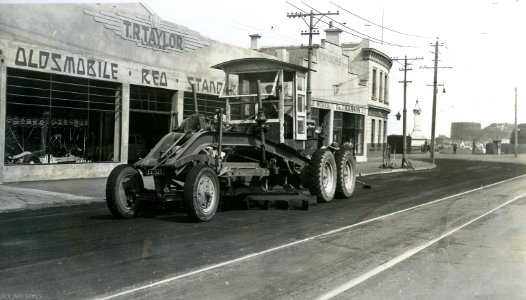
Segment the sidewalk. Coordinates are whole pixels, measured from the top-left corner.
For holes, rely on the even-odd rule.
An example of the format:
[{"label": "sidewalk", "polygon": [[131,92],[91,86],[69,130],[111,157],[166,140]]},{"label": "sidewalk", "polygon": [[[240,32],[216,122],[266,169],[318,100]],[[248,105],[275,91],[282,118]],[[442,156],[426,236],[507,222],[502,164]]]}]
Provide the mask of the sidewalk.
[{"label": "sidewalk", "polygon": [[[100,178],[75,179],[44,181],[34,181],[10,183],[0,184],[0,213],[4,212],[31,209],[37,209],[45,207],[75,205],[85,204],[95,202],[105,202],[105,193],[106,177]],[[381,158],[375,158],[365,162],[357,163],[357,177],[377,174],[399,172],[409,170],[404,168],[400,168],[400,160],[394,161],[392,165],[396,168],[379,168],[382,163]],[[434,165],[422,160],[410,160],[415,170],[420,170],[434,168]],[[151,186],[151,183],[146,181],[145,186]]]},{"label": "sidewalk", "polygon": [[429,162],[429,154],[425,155],[418,154],[416,155],[408,155],[408,159],[414,169],[409,168],[401,168],[401,155],[397,155],[396,158],[391,160],[391,167],[386,168],[382,167],[383,162],[381,157],[377,158],[370,158],[367,162],[363,162],[357,163],[356,170],[357,168],[357,176],[364,176],[380,174],[399,172],[409,171],[416,170],[425,170],[437,167]]}]

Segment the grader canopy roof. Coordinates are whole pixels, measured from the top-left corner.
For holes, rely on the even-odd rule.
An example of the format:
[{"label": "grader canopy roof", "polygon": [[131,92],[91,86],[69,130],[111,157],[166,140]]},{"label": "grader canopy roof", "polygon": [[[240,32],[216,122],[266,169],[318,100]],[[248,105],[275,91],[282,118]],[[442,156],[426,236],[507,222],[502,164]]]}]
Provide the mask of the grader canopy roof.
[{"label": "grader canopy roof", "polygon": [[295,71],[306,73],[309,69],[305,67],[298,65],[281,61],[280,60],[265,58],[242,58],[228,61],[212,66],[212,68],[223,70],[227,73],[231,73],[235,74],[249,72],[262,72],[280,69]]}]

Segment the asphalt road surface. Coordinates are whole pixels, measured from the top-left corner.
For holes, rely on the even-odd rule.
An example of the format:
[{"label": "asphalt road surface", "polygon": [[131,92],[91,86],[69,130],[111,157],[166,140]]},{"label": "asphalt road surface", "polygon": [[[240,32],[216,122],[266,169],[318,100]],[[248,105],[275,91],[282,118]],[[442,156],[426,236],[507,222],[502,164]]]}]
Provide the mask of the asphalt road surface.
[{"label": "asphalt road surface", "polygon": [[218,212],[212,222],[191,224],[183,214],[166,211],[155,211],[139,218],[124,220],[114,219],[103,203],[0,214],[0,299],[33,296],[39,299],[105,298],[172,299],[381,299],[464,298],[522,299],[526,296],[526,166],[479,161],[437,160],[438,169],[370,176],[363,178],[373,189],[357,189],[352,199],[338,199],[330,203],[313,206],[308,210],[286,210],[232,209]]}]

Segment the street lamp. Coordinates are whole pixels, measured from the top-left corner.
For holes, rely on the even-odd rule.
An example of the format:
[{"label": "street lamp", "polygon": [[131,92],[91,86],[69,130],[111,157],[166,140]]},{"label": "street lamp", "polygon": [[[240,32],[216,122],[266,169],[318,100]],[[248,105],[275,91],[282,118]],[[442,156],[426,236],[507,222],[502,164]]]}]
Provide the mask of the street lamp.
[{"label": "street lamp", "polygon": [[[405,167],[407,163],[406,160],[406,126],[405,119],[406,115],[405,96],[404,98],[404,113],[403,118],[404,116],[403,123],[403,132],[402,151],[402,160],[401,167]],[[402,116],[399,111],[395,116],[398,122],[401,118]]]}]

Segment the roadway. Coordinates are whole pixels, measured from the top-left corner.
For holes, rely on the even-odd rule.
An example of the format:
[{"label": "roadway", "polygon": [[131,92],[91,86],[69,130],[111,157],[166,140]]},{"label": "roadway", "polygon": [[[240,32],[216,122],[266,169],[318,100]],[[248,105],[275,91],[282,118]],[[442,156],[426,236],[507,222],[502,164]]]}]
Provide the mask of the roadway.
[{"label": "roadway", "polygon": [[112,218],[104,203],[34,210],[0,214],[0,294],[32,293],[44,298],[110,298],[263,299],[396,298],[412,299],[429,298],[524,298],[526,294],[526,184],[525,165],[459,160],[437,160],[437,169],[369,176],[362,178],[372,185],[372,189],[357,189],[353,197],[314,206],[309,210],[251,210],[233,209],[219,212],[211,223],[190,223],[184,215],[168,211],[160,211],[130,220],[117,220]]}]

